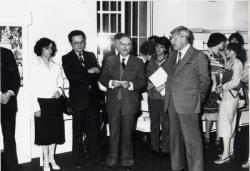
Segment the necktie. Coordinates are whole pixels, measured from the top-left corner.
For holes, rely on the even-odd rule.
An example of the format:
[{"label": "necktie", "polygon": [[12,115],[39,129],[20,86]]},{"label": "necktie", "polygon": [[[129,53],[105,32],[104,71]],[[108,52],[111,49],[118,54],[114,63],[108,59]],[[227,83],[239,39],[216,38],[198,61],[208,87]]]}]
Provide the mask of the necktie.
[{"label": "necktie", "polygon": [[124,70],[126,66],[125,63],[125,58],[123,58],[122,61],[121,65],[122,65],[123,70]]},{"label": "necktie", "polygon": [[181,60],[181,55],[183,54],[179,51],[178,50],[177,59],[177,64],[179,64]]},{"label": "necktie", "polygon": [[79,58],[79,59],[83,67],[85,67],[85,62],[84,57],[82,53],[80,53],[78,54]]},{"label": "necktie", "polygon": [[79,58],[82,64],[84,64],[84,58],[82,53],[79,53]]}]

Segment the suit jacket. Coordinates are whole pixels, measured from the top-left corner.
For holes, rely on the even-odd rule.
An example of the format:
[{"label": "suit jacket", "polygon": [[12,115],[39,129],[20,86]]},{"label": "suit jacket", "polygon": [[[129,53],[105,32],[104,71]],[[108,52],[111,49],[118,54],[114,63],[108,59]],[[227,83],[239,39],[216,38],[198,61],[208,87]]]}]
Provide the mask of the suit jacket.
[{"label": "suit jacket", "polygon": [[8,90],[12,90],[13,91],[15,95],[10,98],[9,102],[5,105],[7,109],[17,111],[17,102],[16,98],[20,87],[20,77],[17,65],[13,54],[11,50],[4,48],[0,47],[0,56],[1,78],[1,92],[4,93],[8,91]]},{"label": "suit jacket", "polygon": [[204,53],[190,46],[187,52],[179,64],[176,64],[177,51],[173,51],[168,59],[167,64],[165,69],[168,74],[168,78],[166,84],[165,108],[166,112],[169,102],[171,96],[172,96],[176,112],[180,114],[193,114],[200,113],[201,108],[201,104],[203,103],[207,93],[209,87],[210,81],[208,66],[208,61]]},{"label": "suit jacket", "polygon": [[[83,51],[84,61],[85,59],[84,67],[82,64],[77,54],[72,50],[72,51],[62,57],[62,65],[66,76],[69,81],[69,95],[71,102],[71,106],[74,110],[79,111],[87,109],[89,100],[89,96],[97,97],[95,98],[98,99],[99,91],[98,84],[97,86],[97,81],[99,74],[89,74],[87,70],[93,67],[99,67],[95,55],[91,52]],[[98,100],[95,101],[98,102]]]},{"label": "suit jacket", "polygon": [[[130,55],[125,69],[121,77],[120,72],[121,74],[121,65],[119,55],[113,56],[112,56],[108,58],[107,59],[106,65],[104,65],[103,71],[99,79],[102,85],[103,84],[106,88],[107,86],[107,96],[106,109],[108,113],[119,113],[119,105],[121,105],[121,111],[123,116],[126,115],[133,115],[137,114],[140,110],[141,98],[141,91],[146,85],[146,76],[144,70],[144,66],[143,61],[134,56]],[[133,90],[131,91],[127,89],[124,88],[116,88],[112,89],[108,87],[110,80],[124,80],[128,81],[133,83]],[[121,93],[121,100],[118,99],[118,95],[119,89],[120,89]]]}]

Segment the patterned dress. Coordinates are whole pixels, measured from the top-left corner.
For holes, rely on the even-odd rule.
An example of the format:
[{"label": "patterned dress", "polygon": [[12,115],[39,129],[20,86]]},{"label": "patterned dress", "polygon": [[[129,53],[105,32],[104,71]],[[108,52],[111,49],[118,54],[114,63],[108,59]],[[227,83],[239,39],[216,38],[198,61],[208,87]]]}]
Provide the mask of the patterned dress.
[{"label": "patterned dress", "polygon": [[218,116],[219,103],[220,99],[220,94],[216,93],[215,90],[216,87],[221,84],[222,75],[222,71],[225,67],[225,60],[226,62],[224,55],[220,53],[219,54],[215,54],[209,49],[203,52],[207,55],[207,56],[210,63],[210,69],[209,67],[212,83],[210,86],[210,90],[206,99],[206,101],[203,109],[204,115],[203,114],[203,119],[208,120],[216,121]]}]

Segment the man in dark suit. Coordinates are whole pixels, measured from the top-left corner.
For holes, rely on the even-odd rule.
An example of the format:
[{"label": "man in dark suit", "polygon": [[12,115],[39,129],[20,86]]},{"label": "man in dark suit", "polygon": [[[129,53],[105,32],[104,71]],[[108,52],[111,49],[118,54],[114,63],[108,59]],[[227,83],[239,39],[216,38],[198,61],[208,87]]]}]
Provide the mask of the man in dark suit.
[{"label": "man in dark suit", "polygon": [[72,47],[72,51],[62,57],[62,63],[65,74],[68,80],[70,85],[69,90],[69,95],[71,103],[71,106],[74,112],[73,117],[73,143],[72,151],[73,163],[74,167],[79,168],[81,167],[81,159],[83,156],[83,134],[86,133],[88,151],[92,160],[97,160],[99,156],[98,134],[99,112],[99,90],[97,82],[100,70],[95,56],[92,52],[85,51],[86,37],[83,31],[75,30],[70,32],[68,36],[69,41]]},{"label": "man in dark suit", "polygon": [[118,158],[119,146],[119,142],[121,146],[121,164],[126,170],[130,170],[134,163],[133,151],[132,138],[132,134],[135,122],[135,115],[140,111],[141,97],[141,91],[146,85],[146,77],[144,71],[144,65],[142,61],[138,58],[134,56],[130,55],[132,44],[131,38],[124,34],[119,40],[119,48],[120,54],[108,58],[102,72],[100,79],[101,84],[107,87],[107,92],[106,109],[108,114],[110,133],[110,140],[109,153],[107,157],[106,164],[107,164],[106,169],[110,168],[116,164]]},{"label": "man in dark suit", "polygon": [[5,48],[0,47],[0,52],[1,64],[0,62],[1,70],[1,90],[0,94],[1,110],[1,120],[2,130],[3,136],[4,150],[2,158],[2,166],[4,170],[9,171],[16,171],[18,168],[18,162],[16,150],[15,133],[16,120],[17,106],[17,96],[20,86],[20,77],[17,65],[12,51]]},{"label": "man in dark suit", "polygon": [[[181,26],[174,29],[171,33],[171,37],[172,45],[174,50],[170,55],[166,68],[168,74],[168,78],[166,84],[165,111],[169,113],[170,125],[170,151],[172,170],[182,170],[185,166],[185,152],[187,160],[189,171],[204,171],[203,150],[200,128],[199,130],[199,116],[201,105],[204,101],[210,82],[208,67],[208,62],[205,55],[191,46],[192,42],[192,32],[183,26]],[[184,143],[185,147],[186,153],[184,150]]]}]

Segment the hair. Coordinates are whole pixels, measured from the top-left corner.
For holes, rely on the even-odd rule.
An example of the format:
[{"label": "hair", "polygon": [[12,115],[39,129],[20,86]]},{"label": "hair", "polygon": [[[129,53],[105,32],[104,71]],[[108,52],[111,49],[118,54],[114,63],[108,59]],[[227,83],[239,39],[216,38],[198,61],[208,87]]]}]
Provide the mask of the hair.
[{"label": "hair", "polygon": [[245,45],[244,44],[244,39],[242,35],[240,33],[236,32],[234,33],[232,33],[229,37],[229,41],[230,43],[233,38],[234,38],[238,41],[241,46]]},{"label": "hair", "polygon": [[236,58],[239,59],[242,63],[243,65],[245,63],[246,59],[244,55],[243,54],[244,50],[240,44],[236,43],[230,43],[227,45],[227,49],[229,50],[233,50],[236,54]]},{"label": "hair", "polygon": [[56,55],[55,54],[57,50],[55,42],[47,38],[42,38],[40,39],[36,42],[36,43],[34,47],[34,53],[38,54],[37,55],[37,56],[41,56],[42,54],[42,50],[43,48],[47,48],[51,43],[53,47],[52,50],[52,55],[51,55],[52,57]]},{"label": "hair", "polygon": [[171,35],[176,34],[182,34],[186,37],[187,41],[191,44],[193,44],[194,37],[193,32],[188,29],[187,27],[183,26],[179,26],[175,28],[170,32]]},{"label": "hair", "polygon": [[207,42],[207,46],[210,47],[208,48],[216,46],[222,42],[226,42],[227,40],[226,36],[225,35],[221,33],[216,32],[211,34],[210,34],[209,38]]},{"label": "hair", "polygon": [[157,41],[156,39],[156,44],[164,45],[166,50],[165,53],[166,54],[170,53],[169,52],[169,49],[171,45],[171,43],[169,39],[163,36],[164,37],[158,37]]},{"label": "hair", "polygon": [[142,43],[140,47],[140,52],[144,55],[151,55],[155,54],[155,49],[156,43],[152,41],[146,41]]},{"label": "hair", "polygon": [[84,32],[79,30],[75,30],[71,31],[68,35],[68,39],[71,44],[72,40],[72,37],[75,36],[82,35],[84,40],[86,40],[86,36]]},{"label": "hair", "polygon": [[153,36],[148,37],[148,41],[156,42],[158,38],[159,37],[155,35],[151,35]]},{"label": "hair", "polygon": [[130,40],[132,44],[132,38],[128,35],[124,33],[123,32],[120,36],[119,40],[122,38],[126,37],[130,39]]},{"label": "hair", "polygon": [[121,33],[119,32],[114,35],[114,40],[119,40],[124,34],[125,33]]}]

